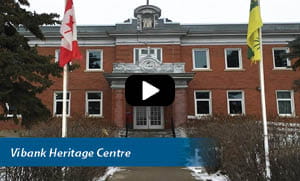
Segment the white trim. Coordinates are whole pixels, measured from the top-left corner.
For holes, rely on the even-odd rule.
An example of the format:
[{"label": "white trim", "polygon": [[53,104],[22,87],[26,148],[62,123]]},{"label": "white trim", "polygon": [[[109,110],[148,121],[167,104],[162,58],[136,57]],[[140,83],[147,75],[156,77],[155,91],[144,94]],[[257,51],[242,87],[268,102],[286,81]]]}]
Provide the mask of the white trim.
[{"label": "white trim", "polygon": [[164,42],[156,41],[145,41],[142,40],[133,42],[120,41],[116,42],[115,46],[116,45],[126,45],[130,46],[132,45],[136,46],[138,45],[142,46],[146,44],[149,45],[171,45],[169,44],[174,45],[181,45],[181,42],[179,41],[168,41]]},{"label": "white trim", "polygon": [[[209,35],[202,34],[197,36],[190,36],[182,37],[181,40],[181,45],[184,46],[195,46],[206,45],[204,46],[211,45],[241,45],[246,46],[246,34],[236,35],[231,35],[231,37],[226,37],[229,35],[215,34],[207,34]],[[290,41],[295,40],[292,37],[287,35],[288,36],[275,37],[277,38],[272,37],[264,36],[263,40],[263,44],[278,44],[287,45],[289,40]]]},{"label": "white trim", "polygon": [[[224,49],[225,61],[225,69],[228,70],[239,70],[243,69],[242,58],[242,52],[241,48],[226,48]],[[228,67],[227,64],[227,50],[232,51],[236,50],[237,52],[238,50],[239,65],[239,67]]]},{"label": "white trim", "polygon": [[55,63],[58,63],[59,59],[59,57],[60,49],[55,49]]},{"label": "white trim", "polygon": [[[163,129],[164,127],[164,111],[163,106],[152,106],[142,107],[145,108],[146,112],[146,125],[137,125],[136,122],[137,124],[136,114],[136,110],[137,106],[134,106],[134,110],[133,115],[134,113],[133,120],[133,124],[134,122],[133,128],[136,129]],[[151,107],[160,107],[160,111],[161,123],[160,125],[150,125],[150,111]]]},{"label": "white trim", "polygon": [[[148,125],[149,123],[149,129],[163,129],[164,127],[164,111],[163,106],[157,106],[155,107],[160,107],[160,112],[161,116],[160,114],[161,120],[161,124],[159,125],[150,125],[151,120],[149,119]],[[150,112],[150,107],[147,109],[149,109],[148,114],[150,114],[151,110]],[[150,115],[149,116],[150,118]]]},{"label": "white trim", "polygon": [[[245,115],[246,114],[245,109],[245,100],[244,91],[242,90],[227,90],[227,109],[228,115],[233,116]],[[230,106],[229,102],[232,101],[240,101],[242,102],[241,106],[242,104],[242,113],[240,114],[231,114],[230,111]],[[234,99],[230,98],[232,99],[229,99],[229,93],[232,92],[241,92],[242,94],[242,98]]]},{"label": "white trim", "polygon": [[[296,115],[295,108],[294,95],[294,91],[292,90],[278,90],[274,91],[276,92],[276,97],[277,113],[278,115],[284,117],[295,117]],[[290,101],[291,110],[291,114],[280,114],[279,111],[279,104],[278,102],[280,101]],[[280,92],[289,92],[291,96],[290,98],[278,98],[278,97],[277,93]]]},{"label": "white trim", "polygon": [[[56,114],[56,105],[57,101],[56,98],[56,94],[60,93],[63,94],[63,91],[55,91],[53,95],[53,116],[57,116],[58,117],[62,116],[62,114]],[[70,116],[71,106],[71,92],[69,91],[67,91],[67,94],[69,94],[69,99],[67,99],[67,103],[68,107],[67,115],[68,117]],[[62,99],[58,102],[63,102],[63,97]]]},{"label": "white trim", "polygon": [[[158,60],[162,63],[163,63],[163,50],[162,48],[150,47],[150,50],[154,49],[155,55],[155,57],[154,58]],[[136,50],[140,51],[139,52],[139,57],[140,55],[142,50],[148,49],[148,47],[143,47],[139,48],[133,48],[133,64],[134,64],[138,63],[136,61]],[[157,57],[157,50],[160,49],[160,56],[161,60],[160,61]]]},{"label": "white trim", "polygon": [[[86,71],[90,72],[97,71],[103,71],[103,60],[104,62],[103,57],[103,49],[87,49],[86,52]],[[92,51],[100,52],[100,64],[101,62],[100,67],[101,68],[93,69],[89,68],[89,52]]]},{"label": "white trim", "polygon": [[[14,116],[14,114],[9,114],[10,110],[10,107],[8,103],[6,101],[5,106],[7,110],[8,114],[5,114],[4,117],[11,118],[15,117]],[[18,118],[22,118],[22,115],[20,114],[16,114],[17,119]]]},{"label": "white trim", "polygon": [[[194,90],[194,109],[195,113],[194,111],[196,117],[201,116],[199,117],[206,116],[211,116],[212,114],[212,94],[210,90]],[[209,114],[198,114],[197,111],[197,101],[208,101],[209,103]],[[203,92],[207,93],[208,91],[209,95],[209,99],[197,99],[196,97],[196,93],[199,92]]]},{"label": "white trim", "polygon": [[[273,49],[272,47],[272,51],[273,65],[273,69],[276,70],[292,70],[292,68],[288,67],[276,67],[275,60],[275,51],[278,50],[285,50],[286,54],[287,53],[289,52],[289,48],[287,47],[274,47]],[[291,66],[291,60],[287,58],[286,57],[287,65],[287,66]]]},{"label": "white trim", "polygon": [[[81,40],[78,42],[79,46],[80,47],[84,47],[97,46],[114,47],[115,45],[115,41],[111,40],[95,41],[89,40],[87,41]],[[30,40],[29,43],[30,46],[33,47],[37,45],[40,47],[57,47],[61,46],[61,42],[58,37],[57,39],[57,40],[49,40],[45,41],[35,40]]]},{"label": "white trim", "polygon": [[134,118],[133,123],[134,121],[133,129],[148,129],[148,124],[147,111],[147,107],[145,107],[146,111],[146,125],[137,125],[137,114],[136,116],[137,112],[137,106],[134,106],[134,108],[133,112],[134,110],[133,115],[134,113],[133,120]]},{"label": "white trim", "polygon": [[[210,61],[209,48],[193,48],[192,51],[192,56],[193,66],[193,70],[197,71],[199,70],[202,71],[200,70],[208,71],[206,70],[211,70],[210,67]],[[206,55],[206,59],[207,67],[205,68],[196,68],[195,65],[195,51],[205,51]]]},{"label": "white trim", "polygon": [[[85,112],[86,116],[91,117],[102,117],[103,115],[103,92],[101,91],[86,91],[85,108]],[[88,111],[88,102],[91,101],[96,102],[96,101],[100,102],[100,114],[89,114]],[[101,94],[101,98],[99,99],[88,99],[88,94],[91,93],[99,93]]]},{"label": "white trim", "polygon": [[[199,35],[181,37],[181,39],[179,35],[176,35],[165,37],[156,38],[154,34],[151,38],[151,36],[139,36],[137,40],[136,35],[134,35],[131,37],[118,37],[115,39],[111,38],[111,37],[91,36],[94,40],[78,40],[79,47],[100,46],[113,47],[117,45],[145,45],[145,43],[148,45],[159,45],[174,44],[183,46],[210,45],[247,45],[245,38],[246,34],[197,34]],[[268,35],[264,35],[263,44],[278,44],[287,45],[287,42],[294,40],[295,32],[293,35],[282,33],[284,34],[278,34],[276,38],[272,34]],[[48,36],[48,40],[44,41],[33,39],[29,41],[29,45],[33,47],[37,45],[40,47],[59,47],[61,44],[60,37],[58,36],[53,38],[53,37]]]}]

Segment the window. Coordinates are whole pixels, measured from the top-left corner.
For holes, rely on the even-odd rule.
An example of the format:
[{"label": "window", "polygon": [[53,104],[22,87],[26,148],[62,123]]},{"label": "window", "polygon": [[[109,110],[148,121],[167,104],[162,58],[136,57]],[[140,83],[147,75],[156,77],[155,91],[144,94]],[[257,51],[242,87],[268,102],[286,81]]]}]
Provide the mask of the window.
[{"label": "window", "polygon": [[293,116],[294,114],[294,106],[293,95],[293,91],[288,91],[289,90],[285,91],[276,91],[277,101],[277,110],[279,115],[282,116]]},{"label": "window", "polygon": [[55,52],[55,62],[56,64],[59,60],[60,53],[60,49],[56,49]]},{"label": "window", "polygon": [[195,115],[197,116],[210,115],[212,111],[211,110],[211,92],[209,91],[195,91]]},{"label": "window", "polygon": [[98,91],[91,91],[86,93],[86,114],[89,116],[102,116],[102,92]]},{"label": "window", "polygon": [[238,115],[245,114],[244,101],[244,93],[241,91],[228,91],[227,94],[228,113],[228,114],[233,115]]},{"label": "window", "polygon": [[209,55],[209,50],[207,49],[194,49],[193,52],[193,69],[208,69],[210,68]]},{"label": "window", "polygon": [[233,49],[234,48],[227,48],[229,49],[225,49],[225,59],[226,69],[242,69],[242,62],[241,53],[241,49],[237,48]]},{"label": "window", "polygon": [[156,59],[160,61],[161,63],[162,61],[162,49],[160,48],[134,48],[134,63],[138,63],[139,60],[146,57],[148,54],[148,52],[151,57]]},{"label": "window", "polygon": [[8,118],[12,118],[16,116],[18,118],[22,118],[22,115],[20,114],[16,114],[17,112],[17,108],[15,106],[11,105],[10,104],[6,102],[5,105],[5,107],[4,114],[5,112],[4,116]]},{"label": "window", "polygon": [[286,53],[288,52],[288,48],[273,48],[273,58],[274,68],[277,69],[286,69],[290,67],[291,65],[290,59],[286,58],[281,57]]},{"label": "window", "polygon": [[[63,92],[59,91],[61,92],[55,92],[54,95],[54,107],[53,105],[54,110],[53,112],[55,114],[53,115],[60,116],[62,115],[63,103]],[[67,92],[67,114],[69,117],[70,109],[70,94],[71,93]]]},{"label": "window", "polygon": [[102,70],[103,62],[103,54],[102,50],[87,50],[86,57],[87,60],[86,63],[87,70],[91,71],[96,70]]}]

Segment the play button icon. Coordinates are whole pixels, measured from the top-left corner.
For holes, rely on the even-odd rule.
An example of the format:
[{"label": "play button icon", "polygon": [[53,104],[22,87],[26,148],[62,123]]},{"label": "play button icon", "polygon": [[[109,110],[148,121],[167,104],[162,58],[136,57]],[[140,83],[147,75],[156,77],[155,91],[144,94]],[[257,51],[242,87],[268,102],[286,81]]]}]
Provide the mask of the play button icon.
[{"label": "play button icon", "polygon": [[133,75],[129,77],[128,77],[125,84],[125,95],[127,103],[133,106],[166,106],[170,105],[173,101],[175,96],[175,86],[174,81],[170,76],[166,75]]},{"label": "play button icon", "polygon": [[160,91],[159,89],[153,86],[147,82],[146,81],[142,81],[142,99],[143,101],[156,94]]}]

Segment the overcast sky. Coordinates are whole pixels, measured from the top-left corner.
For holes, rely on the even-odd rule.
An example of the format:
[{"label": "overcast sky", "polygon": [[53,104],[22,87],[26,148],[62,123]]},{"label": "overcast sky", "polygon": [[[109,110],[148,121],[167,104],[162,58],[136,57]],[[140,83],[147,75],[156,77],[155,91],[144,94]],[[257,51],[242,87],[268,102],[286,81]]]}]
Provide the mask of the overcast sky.
[{"label": "overcast sky", "polygon": [[[250,0],[149,0],[151,5],[157,6],[162,9],[162,14],[161,18],[168,18],[174,21],[183,24],[205,24],[220,23],[224,24],[231,23],[247,23],[249,14]],[[133,18],[134,9],[139,6],[146,4],[146,0],[73,0],[75,8],[77,25],[113,25],[116,23],[120,23],[129,18]],[[275,23],[286,22],[300,23],[300,15],[299,11],[300,5],[300,0],[261,0],[261,8],[263,21],[266,23],[277,22]],[[31,4],[30,9],[39,12],[54,12],[63,15],[65,0],[29,0],[30,4]]]}]

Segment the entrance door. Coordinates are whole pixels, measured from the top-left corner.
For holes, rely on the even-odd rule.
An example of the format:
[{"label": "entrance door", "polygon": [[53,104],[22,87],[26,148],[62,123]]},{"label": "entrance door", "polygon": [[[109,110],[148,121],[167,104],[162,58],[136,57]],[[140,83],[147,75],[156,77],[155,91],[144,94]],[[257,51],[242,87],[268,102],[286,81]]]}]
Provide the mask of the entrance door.
[{"label": "entrance door", "polygon": [[162,129],[164,128],[163,121],[163,107],[155,106],[148,107],[144,107],[136,106],[138,107],[134,107],[134,129]]}]

